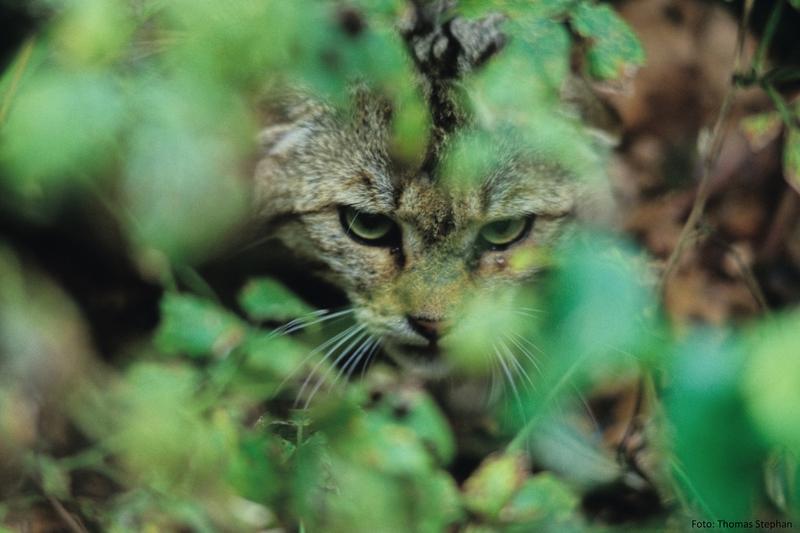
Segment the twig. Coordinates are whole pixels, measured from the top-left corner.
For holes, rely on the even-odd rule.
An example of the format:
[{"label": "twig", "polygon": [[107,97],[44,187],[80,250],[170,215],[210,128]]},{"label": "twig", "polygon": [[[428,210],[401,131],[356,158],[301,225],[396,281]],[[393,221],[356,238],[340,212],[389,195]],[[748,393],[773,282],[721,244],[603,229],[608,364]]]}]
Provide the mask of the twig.
[{"label": "twig", "polygon": [[731,244],[720,238],[713,236],[711,240],[726,251],[737,265],[740,274],[753,298],[764,313],[769,313],[769,307],[763,291],[753,271],[750,267],[743,259],[737,250]]},{"label": "twig", "polygon": [[21,51],[8,88],[3,98],[0,108],[0,127],[4,123],[12,102],[17,90],[20,81],[28,65],[35,44],[36,38],[32,37],[26,42]]},{"label": "twig", "polygon": [[55,510],[59,516],[64,522],[68,529],[74,533],[89,533],[85,526],[82,525],[57,499],[51,496],[47,496],[48,501]]},{"label": "twig", "polygon": [[791,230],[795,221],[800,213],[800,198],[795,190],[787,186],[780,201],[773,217],[772,222],[761,247],[758,254],[762,261],[770,262],[775,260],[784,244],[788,234]]},{"label": "twig", "polygon": [[771,83],[765,82],[762,86],[775,106],[782,120],[787,128],[798,128],[798,120],[794,117],[791,109],[790,109],[781,95]]},{"label": "twig", "polygon": [[[667,283],[674,271],[691,239],[697,225],[702,216],[711,191],[711,184],[712,172],[717,161],[723,145],[725,126],[733,104],[738,87],[738,83],[731,83],[726,92],[709,141],[703,163],[703,171],[693,206],[688,218],[682,230],[677,244],[667,262],[659,284],[659,293],[663,295]],[[739,24],[733,70],[734,74],[740,70],[744,47],[745,38],[754,0],[746,0],[743,9],[743,14]]]},{"label": "twig", "polygon": [[767,52],[780,20],[785,0],[777,0],[774,5],[768,20],[761,40],[758,46],[756,54],[754,58],[753,66],[753,70],[757,75],[761,73],[762,68],[766,61]]},{"label": "twig", "polygon": [[634,455],[629,453],[630,449],[628,443],[633,436],[638,424],[639,418],[641,414],[644,403],[644,385],[645,376],[641,375],[637,382],[637,387],[634,405],[623,435],[618,444],[617,449],[617,460],[621,463],[630,465],[636,463]]}]

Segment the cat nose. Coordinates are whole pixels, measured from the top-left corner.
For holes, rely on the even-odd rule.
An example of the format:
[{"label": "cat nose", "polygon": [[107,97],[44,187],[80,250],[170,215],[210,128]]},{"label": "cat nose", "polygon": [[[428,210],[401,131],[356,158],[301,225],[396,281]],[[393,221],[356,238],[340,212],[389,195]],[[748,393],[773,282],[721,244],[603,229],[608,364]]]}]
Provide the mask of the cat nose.
[{"label": "cat nose", "polygon": [[446,326],[446,322],[445,320],[428,317],[414,316],[408,315],[407,319],[412,329],[423,337],[432,342],[437,340],[442,334]]}]

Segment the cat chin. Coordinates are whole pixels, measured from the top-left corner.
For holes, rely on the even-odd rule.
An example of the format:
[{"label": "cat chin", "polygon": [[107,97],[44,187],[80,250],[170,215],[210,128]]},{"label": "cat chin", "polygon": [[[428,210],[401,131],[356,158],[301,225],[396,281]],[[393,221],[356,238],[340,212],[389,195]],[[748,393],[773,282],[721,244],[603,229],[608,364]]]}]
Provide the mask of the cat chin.
[{"label": "cat chin", "polygon": [[452,373],[452,365],[443,357],[441,352],[437,348],[433,348],[421,346],[399,345],[387,345],[385,351],[386,354],[406,372],[427,381],[444,379]]}]

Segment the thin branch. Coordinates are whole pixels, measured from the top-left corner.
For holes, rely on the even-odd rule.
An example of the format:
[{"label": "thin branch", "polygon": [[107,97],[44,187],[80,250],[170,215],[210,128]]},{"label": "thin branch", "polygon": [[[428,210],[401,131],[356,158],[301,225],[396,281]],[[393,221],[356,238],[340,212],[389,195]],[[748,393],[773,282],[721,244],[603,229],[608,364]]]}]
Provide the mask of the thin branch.
[{"label": "thin branch", "polygon": [[762,37],[757,49],[753,64],[753,71],[759,76],[766,61],[767,53],[781,16],[785,0],[777,0],[771,12]]},{"label": "thin branch", "polygon": [[[637,388],[633,408],[622,437],[619,442],[617,448],[617,458],[620,463],[630,465],[636,462],[634,455],[630,453],[630,448],[629,443],[637,428],[642,410],[645,402],[644,401],[645,376],[642,374],[637,382]],[[642,372],[647,372],[643,368]]]},{"label": "thin branch", "polygon": [[7,90],[0,105],[0,126],[2,126],[10,109],[14,97],[18,88],[19,83],[28,65],[37,38],[33,37],[26,42],[21,51]]},{"label": "thin branch", "polygon": [[59,500],[51,496],[47,496],[48,501],[68,528],[73,533],[89,533],[85,526],[77,519],[63,506]]},{"label": "thin branch", "polygon": [[787,128],[792,128],[796,129],[800,127],[798,124],[798,119],[795,118],[791,110],[781,95],[771,83],[764,83],[763,86],[767,94],[772,101],[781,117],[782,120]]},{"label": "thin branch", "polygon": [[712,241],[725,250],[736,264],[741,276],[753,298],[764,313],[769,313],[769,307],[763,291],[752,269],[744,260],[739,252],[729,243],[718,237],[712,237]]},{"label": "thin branch", "polygon": [[[711,181],[713,170],[718,159],[723,145],[725,127],[738,89],[738,84],[731,82],[725,95],[704,155],[703,166],[703,171],[693,206],[688,218],[682,230],[677,244],[667,262],[659,284],[659,293],[663,295],[667,283],[674,272],[688,245],[703,214],[711,192]],[[746,35],[754,0],[745,0],[742,17],[739,24],[733,69],[734,73],[739,72],[742,60]]]}]

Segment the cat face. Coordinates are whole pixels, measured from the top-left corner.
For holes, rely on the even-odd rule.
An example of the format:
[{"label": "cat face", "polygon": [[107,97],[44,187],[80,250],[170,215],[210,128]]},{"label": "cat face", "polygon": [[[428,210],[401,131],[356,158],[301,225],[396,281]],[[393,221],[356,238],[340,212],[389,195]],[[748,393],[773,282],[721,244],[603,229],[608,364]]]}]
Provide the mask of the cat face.
[{"label": "cat face", "polygon": [[262,132],[263,157],[256,170],[256,192],[259,208],[279,238],[301,256],[324,267],[319,274],[345,292],[354,306],[356,318],[374,338],[380,338],[385,352],[410,368],[439,366],[438,350],[452,328],[467,297],[521,284],[535,276],[538,267],[517,259],[527,251],[536,251],[553,244],[574,212],[578,195],[575,181],[560,167],[539,161],[507,139],[492,148],[499,163],[481,178],[466,185],[455,176],[434,178],[427,172],[402,170],[393,165],[387,149],[388,115],[379,103],[362,101],[353,114],[345,115],[314,102],[306,101],[284,112],[279,121]]}]

